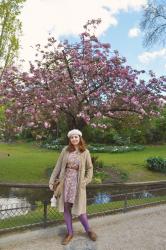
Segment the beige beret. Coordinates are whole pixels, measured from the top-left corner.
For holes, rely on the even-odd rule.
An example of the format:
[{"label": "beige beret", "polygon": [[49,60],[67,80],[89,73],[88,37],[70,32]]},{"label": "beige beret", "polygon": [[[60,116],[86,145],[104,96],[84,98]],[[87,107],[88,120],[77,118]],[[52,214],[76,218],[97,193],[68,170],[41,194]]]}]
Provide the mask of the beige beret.
[{"label": "beige beret", "polygon": [[82,136],[82,132],[81,131],[77,129],[72,129],[74,130],[70,130],[67,135],[69,139],[72,135],[77,135]]}]

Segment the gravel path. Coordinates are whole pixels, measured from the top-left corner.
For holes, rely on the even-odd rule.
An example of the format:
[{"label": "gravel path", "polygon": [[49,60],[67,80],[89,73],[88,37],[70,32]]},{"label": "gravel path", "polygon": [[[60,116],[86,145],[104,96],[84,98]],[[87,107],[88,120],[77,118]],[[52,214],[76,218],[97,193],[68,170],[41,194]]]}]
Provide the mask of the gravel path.
[{"label": "gravel path", "polygon": [[80,223],[81,222],[74,222],[74,226],[75,236],[69,245],[63,246],[60,244],[65,232],[65,226],[61,225],[49,227],[45,229],[33,230],[27,230],[21,233],[16,233],[9,235],[0,236],[0,250],[71,250],[166,250],[166,205],[160,205],[160,206],[145,208],[124,213],[89,219],[92,228],[95,230],[98,235],[98,240],[95,242],[90,241],[86,236]]}]

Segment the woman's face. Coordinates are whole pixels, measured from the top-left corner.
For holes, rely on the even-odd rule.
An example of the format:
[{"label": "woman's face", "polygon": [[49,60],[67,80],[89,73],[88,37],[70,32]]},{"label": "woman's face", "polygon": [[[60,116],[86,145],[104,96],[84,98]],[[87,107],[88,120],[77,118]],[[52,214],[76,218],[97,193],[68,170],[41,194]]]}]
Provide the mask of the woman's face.
[{"label": "woman's face", "polygon": [[79,135],[72,135],[70,138],[71,143],[75,146],[77,146],[79,144],[80,140],[80,139]]}]

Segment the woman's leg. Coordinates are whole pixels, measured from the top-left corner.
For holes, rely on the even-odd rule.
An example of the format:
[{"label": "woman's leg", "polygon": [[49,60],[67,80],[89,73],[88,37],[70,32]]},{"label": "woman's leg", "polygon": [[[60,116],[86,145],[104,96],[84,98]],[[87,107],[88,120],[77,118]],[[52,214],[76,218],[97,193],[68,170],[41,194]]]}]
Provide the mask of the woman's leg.
[{"label": "woman's leg", "polygon": [[91,240],[96,241],[97,237],[96,233],[91,230],[89,226],[87,215],[86,212],[85,214],[81,214],[79,217],[79,219],[81,222],[86,232]]},{"label": "woman's leg", "polygon": [[90,228],[89,225],[88,220],[86,212],[85,214],[81,214],[79,217],[79,219],[83,226],[86,232],[88,232]]},{"label": "woman's leg", "polygon": [[72,207],[72,203],[66,202],[64,204],[64,217],[67,228],[67,230],[69,235],[73,235],[72,219],[71,209]]}]

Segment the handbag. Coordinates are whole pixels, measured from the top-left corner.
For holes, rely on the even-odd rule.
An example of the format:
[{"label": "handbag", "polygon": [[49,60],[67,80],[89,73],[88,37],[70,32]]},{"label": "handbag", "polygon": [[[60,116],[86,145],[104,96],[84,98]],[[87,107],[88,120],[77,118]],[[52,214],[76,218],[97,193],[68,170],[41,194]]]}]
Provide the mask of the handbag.
[{"label": "handbag", "polygon": [[54,196],[57,198],[58,196],[59,198],[62,192],[62,181],[60,179],[56,179],[54,182],[53,187],[54,192]]}]

